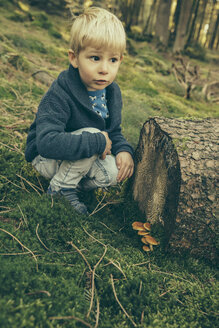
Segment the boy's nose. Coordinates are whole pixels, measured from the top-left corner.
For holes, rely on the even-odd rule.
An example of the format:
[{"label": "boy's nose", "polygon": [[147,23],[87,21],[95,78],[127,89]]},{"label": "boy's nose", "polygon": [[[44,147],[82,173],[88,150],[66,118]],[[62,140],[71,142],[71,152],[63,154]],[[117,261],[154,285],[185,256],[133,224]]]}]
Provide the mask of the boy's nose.
[{"label": "boy's nose", "polygon": [[104,75],[108,73],[108,66],[107,62],[101,62],[99,69],[99,73],[101,74],[105,74]]}]

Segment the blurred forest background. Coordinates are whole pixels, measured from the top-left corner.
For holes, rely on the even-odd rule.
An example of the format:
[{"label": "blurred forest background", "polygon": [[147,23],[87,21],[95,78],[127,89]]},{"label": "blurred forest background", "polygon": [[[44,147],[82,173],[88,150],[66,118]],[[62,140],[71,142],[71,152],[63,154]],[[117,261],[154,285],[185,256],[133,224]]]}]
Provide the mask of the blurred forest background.
[{"label": "blurred forest background", "polygon": [[128,0],[88,1],[80,0],[76,1],[68,0],[29,0],[30,5],[37,6],[51,14],[63,14],[63,10],[70,8],[74,14],[79,14],[83,8],[91,5],[104,7],[114,12],[124,22],[126,30],[128,34],[138,40],[142,40],[150,41],[154,38],[161,46],[170,48],[173,52],[186,51],[190,53],[195,52],[203,53],[202,48],[219,49],[219,0]]},{"label": "blurred forest background", "polygon": [[[0,209],[0,327],[9,328],[63,327],[76,328],[82,327],[123,328],[211,328],[217,326],[218,314],[218,271],[208,255],[207,259],[200,259],[196,253],[190,254],[189,242],[180,235],[180,250],[164,251],[163,246],[164,233],[159,225],[152,225],[151,234],[161,243],[151,252],[143,252],[140,238],[132,228],[132,222],[145,220],[134,203],[127,196],[126,183],[105,193],[99,190],[94,194],[86,194],[86,203],[93,214],[88,217],[83,217],[74,212],[69,204],[62,199],[53,201],[46,193],[48,181],[40,176],[24,158],[24,152],[27,134],[34,118],[40,101],[52,82],[70,64],[67,57],[71,16],[80,14],[85,6],[99,6],[109,9],[123,21],[127,34],[127,50],[117,77],[123,96],[123,134],[135,149],[138,142],[140,130],[147,119],[156,116],[174,119],[195,119],[217,118],[219,113],[219,0],[110,0],[106,1],[34,0],[0,0]],[[189,139],[189,127],[187,135],[174,140],[176,146],[186,149]],[[211,216],[199,221],[203,224],[205,237],[209,231],[213,231]],[[184,234],[185,225],[180,223]],[[122,311],[120,303],[127,312]],[[207,180],[203,179],[204,186]]]}]

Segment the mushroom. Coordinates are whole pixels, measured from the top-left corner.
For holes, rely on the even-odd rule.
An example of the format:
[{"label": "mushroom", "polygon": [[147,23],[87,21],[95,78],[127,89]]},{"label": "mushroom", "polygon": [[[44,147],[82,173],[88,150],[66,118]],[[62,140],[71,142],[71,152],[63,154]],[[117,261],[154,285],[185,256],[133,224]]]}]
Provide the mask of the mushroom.
[{"label": "mushroom", "polygon": [[147,222],[143,224],[143,225],[145,229],[150,231],[151,229],[151,227],[150,223]]},{"label": "mushroom", "polygon": [[143,250],[147,252],[151,250],[150,249],[147,245],[144,245],[143,248]]},{"label": "mushroom", "polygon": [[148,244],[153,245],[158,245],[159,244],[155,239],[154,237],[153,239],[153,237],[149,235],[145,235],[144,239],[145,239]]},{"label": "mushroom", "polygon": [[144,236],[142,239],[141,237],[141,241],[145,244],[149,244]]},{"label": "mushroom", "polygon": [[149,232],[145,230],[143,231],[138,231],[138,235],[145,236],[143,235],[148,235],[149,233]]},{"label": "mushroom", "polygon": [[142,222],[139,222],[137,221],[133,223],[132,226],[134,230],[143,231],[145,231],[145,229]]},{"label": "mushroom", "polygon": [[145,245],[143,246],[143,250],[148,252],[149,251],[153,251],[153,245],[159,245],[159,241],[158,243],[155,238],[154,238],[150,235],[151,225],[149,222],[145,222],[145,223],[138,221],[136,221],[132,223],[132,225],[133,229],[138,231],[138,235],[142,236],[141,240]]}]

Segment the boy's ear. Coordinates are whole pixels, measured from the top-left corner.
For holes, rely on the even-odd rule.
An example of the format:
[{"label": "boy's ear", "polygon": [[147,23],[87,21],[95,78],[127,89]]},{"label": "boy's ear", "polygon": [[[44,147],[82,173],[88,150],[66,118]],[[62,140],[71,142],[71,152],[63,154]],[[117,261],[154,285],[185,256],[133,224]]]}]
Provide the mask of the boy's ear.
[{"label": "boy's ear", "polygon": [[78,64],[77,57],[74,52],[73,50],[69,49],[68,54],[69,60],[73,67],[76,68],[78,67]]}]

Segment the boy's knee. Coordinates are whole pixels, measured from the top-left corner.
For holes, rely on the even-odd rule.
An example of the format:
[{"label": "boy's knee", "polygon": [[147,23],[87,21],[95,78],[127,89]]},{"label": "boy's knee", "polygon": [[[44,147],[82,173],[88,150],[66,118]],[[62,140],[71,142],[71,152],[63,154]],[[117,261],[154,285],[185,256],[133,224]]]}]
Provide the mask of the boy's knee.
[{"label": "boy's knee", "polygon": [[117,184],[117,180],[118,170],[116,166],[117,165],[113,165],[107,173],[108,175],[109,182],[109,186],[113,186]]},{"label": "boy's knee", "polygon": [[77,135],[79,135],[83,133],[84,132],[97,133],[101,132],[99,129],[91,127],[86,127],[88,128],[83,128],[73,131],[72,134]]},{"label": "boy's knee", "polygon": [[105,187],[112,186],[117,184],[117,180],[118,170],[116,165],[114,156],[107,156],[107,158],[103,161],[99,159],[98,158],[96,162],[95,160],[95,169],[94,171],[95,179],[97,183],[100,187]]}]

